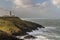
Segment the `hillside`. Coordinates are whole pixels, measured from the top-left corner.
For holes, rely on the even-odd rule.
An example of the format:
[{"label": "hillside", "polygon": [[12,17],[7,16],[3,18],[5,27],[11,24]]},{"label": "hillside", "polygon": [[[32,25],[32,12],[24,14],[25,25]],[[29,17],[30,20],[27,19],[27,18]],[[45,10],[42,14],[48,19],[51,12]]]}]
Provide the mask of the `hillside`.
[{"label": "hillside", "polygon": [[[15,17],[0,17],[0,31],[2,31],[9,35],[10,36],[16,36],[21,35],[19,36],[24,35],[28,34],[25,32],[31,32],[29,31],[35,30],[39,27],[40,28],[44,28],[44,27],[38,24],[31,22],[23,20],[19,19],[21,18]],[[0,32],[0,34],[1,34],[1,33]]]}]

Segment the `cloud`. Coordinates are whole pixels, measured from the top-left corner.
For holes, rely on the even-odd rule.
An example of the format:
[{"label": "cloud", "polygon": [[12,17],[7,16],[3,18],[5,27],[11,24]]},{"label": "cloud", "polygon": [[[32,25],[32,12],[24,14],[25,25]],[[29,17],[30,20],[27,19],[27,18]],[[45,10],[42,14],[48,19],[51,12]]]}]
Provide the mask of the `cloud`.
[{"label": "cloud", "polygon": [[51,0],[54,5],[58,7],[56,8],[60,8],[60,0]]},{"label": "cloud", "polygon": [[43,9],[47,7],[48,7],[48,3],[46,2],[42,2],[44,3],[38,3],[34,6],[36,6],[41,9]]},{"label": "cloud", "polygon": [[53,14],[56,12],[53,12],[50,8],[50,3],[47,1],[45,1],[41,3],[35,3],[35,4],[30,0],[14,0],[13,3],[14,3],[16,7],[15,8],[15,14],[19,16],[19,17],[26,18],[52,18],[50,17],[54,18],[56,16],[52,16],[56,14]]},{"label": "cloud", "polygon": [[15,4],[16,8],[23,7],[24,8],[32,6],[32,4],[33,4],[31,0],[14,0],[13,3]]},{"label": "cloud", "polygon": [[9,15],[9,11],[3,8],[0,8],[0,16],[4,16],[2,15],[6,16],[4,15]]},{"label": "cloud", "polygon": [[[16,15],[20,16],[20,17],[23,17],[23,18],[26,17],[26,18],[41,18],[41,17],[46,17],[46,15],[48,13],[47,17],[49,15],[49,12],[48,12],[49,9],[48,8],[49,5],[48,5],[48,2],[43,2],[43,3],[35,3],[35,4],[31,3],[31,1],[30,2],[29,5],[27,4],[27,1],[26,4],[25,3],[23,3],[23,1],[22,1],[22,5],[18,5],[19,8],[14,9],[16,10],[15,13],[17,13]],[[24,6],[29,6],[29,7],[24,7]],[[50,12],[50,13],[52,13]],[[16,6],[17,6],[17,5]],[[30,6],[29,5],[30,5]]]},{"label": "cloud", "polygon": [[[21,18],[57,18],[59,14],[57,14],[58,13],[58,11],[56,11],[56,8],[54,7],[57,6],[57,3],[54,3],[53,0],[50,1],[45,1],[40,3],[39,1],[38,3],[34,3],[32,0],[6,0],[7,2],[11,2],[12,4],[11,6],[12,6],[13,9],[14,11],[14,13],[17,16],[21,17]],[[54,5],[56,5],[54,6]]]}]

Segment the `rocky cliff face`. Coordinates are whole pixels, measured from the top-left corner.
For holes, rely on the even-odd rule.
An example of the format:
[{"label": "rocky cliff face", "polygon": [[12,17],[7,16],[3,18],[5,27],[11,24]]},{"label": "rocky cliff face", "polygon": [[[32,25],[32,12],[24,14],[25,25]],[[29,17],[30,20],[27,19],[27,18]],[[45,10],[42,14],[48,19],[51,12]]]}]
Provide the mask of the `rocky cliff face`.
[{"label": "rocky cliff face", "polygon": [[[45,28],[42,25],[36,24],[37,23],[29,22],[29,21],[21,20],[20,18],[17,17],[0,17],[0,34],[2,34],[2,35],[0,35],[0,39],[4,40],[3,38],[5,38],[5,40],[7,40],[11,38],[11,40],[13,39],[19,40],[19,39],[15,38],[15,36],[21,36],[21,35],[26,35],[27,33],[26,32],[31,32],[32,30],[36,30],[39,27],[39,28]],[[1,37],[1,36],[3,36]],[[6,35],[5,35],[6,34]],[[14,36],[14,37],[13,37]]]}]

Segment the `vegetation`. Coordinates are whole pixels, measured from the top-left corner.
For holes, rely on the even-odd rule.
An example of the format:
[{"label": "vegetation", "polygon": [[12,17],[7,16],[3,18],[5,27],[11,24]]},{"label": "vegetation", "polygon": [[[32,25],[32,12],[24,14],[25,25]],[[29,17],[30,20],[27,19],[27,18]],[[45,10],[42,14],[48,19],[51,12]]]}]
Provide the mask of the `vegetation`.
[{"label": "vegetation", "polygon": [[[14,36],[15,39],[15,36],[20,35],[21,36],[22,35],[26,35],[27,33],[25,32],[29,32],[33,30],[37,29],[37,27],[41,28],[45,28],[44,27],[38,24],[31,22],[23,20],[19,19],[21,18],[15,17],[0,17],[0,34],[1,34],[4,35],[4,38],[7,34],[8,35],[10,35],[6,37],[10,37],[9,38]],[[5,33],[3,34],[1,33]],[[4,34],[6,34],[5,36]],[[1,38],[1,35],[0,36]],[[3,38],[2,37],[2,39],[3,39]]]}]

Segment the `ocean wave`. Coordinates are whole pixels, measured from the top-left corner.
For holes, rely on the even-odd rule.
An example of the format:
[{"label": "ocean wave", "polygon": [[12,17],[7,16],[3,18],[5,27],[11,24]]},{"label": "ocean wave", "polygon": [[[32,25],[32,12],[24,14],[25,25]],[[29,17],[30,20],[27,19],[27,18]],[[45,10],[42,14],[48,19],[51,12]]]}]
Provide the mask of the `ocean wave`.
[{"label": "ocean wave", "polygon": [[31,35],[34,35],[38,38],[35,40],[53,40],[58,39],[59,40],[60,38],[60,36],[53,31],[51,30],[56,30],[57,27],[49,27],[51,26],[44,28],[40,29],[42,28],[38,28],[38,30],[33,30],[33,32],[27,32]]},{"label": "ocean wave", "polygon": [[[38,30],[34,30],[31,32],[26,32],[30,35],[32,35],[38,38],[35,39],[25,39],[23,40],[60,40],[60,33],[59,35],[55,32],[53,32],[56,31],[57,27],[48,26],[44,28],[38,28]],[[23,39],[25,37],[23,36],[21,37],[19,36],[16,37],[21,38]],[[55,30],[53,31],[51,30]]]}]

